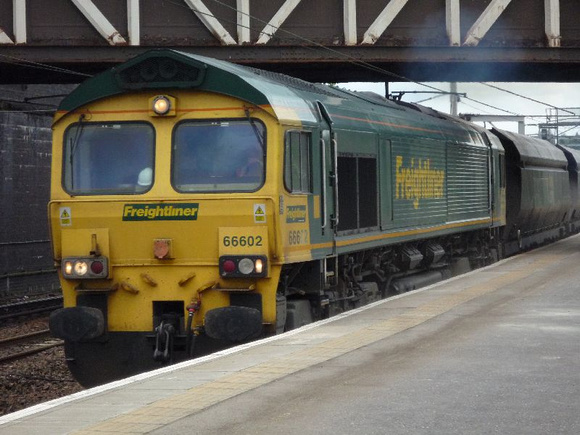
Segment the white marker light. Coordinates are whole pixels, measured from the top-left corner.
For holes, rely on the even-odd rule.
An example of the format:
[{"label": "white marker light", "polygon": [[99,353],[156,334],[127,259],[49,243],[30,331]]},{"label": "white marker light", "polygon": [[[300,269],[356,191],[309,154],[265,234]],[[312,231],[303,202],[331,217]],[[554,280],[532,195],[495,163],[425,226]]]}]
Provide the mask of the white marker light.
[{"label": "white marker light", "polygon": [[168,113],[171,109],[171,103],[169,99],[167,97],[163,96],[159,96],[154,99],[153,104],[153,111],[158,115],[164,115]]}]

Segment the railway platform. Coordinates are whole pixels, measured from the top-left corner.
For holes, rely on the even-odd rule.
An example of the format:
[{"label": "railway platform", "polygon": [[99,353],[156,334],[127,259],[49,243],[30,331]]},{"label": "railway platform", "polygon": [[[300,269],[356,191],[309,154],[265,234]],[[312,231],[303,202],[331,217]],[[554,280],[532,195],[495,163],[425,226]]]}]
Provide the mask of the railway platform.
[{"label": "railway platform", "polygon": [[528,434],[580,434],[580,236],[576,236],[447,281],[383,301],[277,336],[96,388],[0,417],[0,434],[172,434],[179,433],[220,434],[327,434],[346,433],[373,434],[493,433]]}]

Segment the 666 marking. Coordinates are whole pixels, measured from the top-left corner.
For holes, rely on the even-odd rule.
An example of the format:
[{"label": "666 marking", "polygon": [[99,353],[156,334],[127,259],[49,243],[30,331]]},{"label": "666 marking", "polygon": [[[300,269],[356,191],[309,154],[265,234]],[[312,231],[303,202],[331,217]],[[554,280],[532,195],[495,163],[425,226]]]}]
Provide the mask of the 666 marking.
[{"label": "666 marking", "polygon": [[289,243],[290,245],[294,245],[307,244],[308,242],[308,230],[292,230],[294,231],[289,231],[288,235],[289,237]]}]

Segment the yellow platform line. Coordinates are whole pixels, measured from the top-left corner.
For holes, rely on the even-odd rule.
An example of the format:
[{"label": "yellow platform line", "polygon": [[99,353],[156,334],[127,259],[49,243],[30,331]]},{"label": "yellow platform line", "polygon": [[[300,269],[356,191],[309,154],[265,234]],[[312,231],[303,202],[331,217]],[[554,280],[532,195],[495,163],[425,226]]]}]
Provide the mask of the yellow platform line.
[{"label": "yellow platform line", "polygon": [[192,388],[184,392],[154,402],[146,406],[76,432],[80,435],[129,434],[145,434],[216,404],[305,369],[314,365],[319,364],[390,337],[426,322],[460,305],[514,283],[541,271],[571,254],[564,253],[541,257],[518,263],[516,267],[500,275],[452,294],[443,296],[386,320],[382,320],[336,338],[331,339],[251,367]]}]

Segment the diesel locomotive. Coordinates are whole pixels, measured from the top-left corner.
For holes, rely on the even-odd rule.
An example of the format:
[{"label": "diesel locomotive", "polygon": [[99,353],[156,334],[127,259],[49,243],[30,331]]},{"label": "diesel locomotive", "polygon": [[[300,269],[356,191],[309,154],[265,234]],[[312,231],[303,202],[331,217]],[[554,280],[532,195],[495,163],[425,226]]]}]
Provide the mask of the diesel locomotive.
[{"label": "diesel locomotive", "polygon": [[91,386],[198,355],[213,348],[279,333],[385,297],[423,286],[575,232],[579,220],[578,153],[538,140],[499,130],[490,131],[434,110],[365,93],[355,93],[200,56],[169,50],[152,50],[84,82],[63,100],[54,119],[50,216],[53,252],[62,285],[65,307],[50,316],[51,333],[64,339],[67,364],[80,384]]}]

